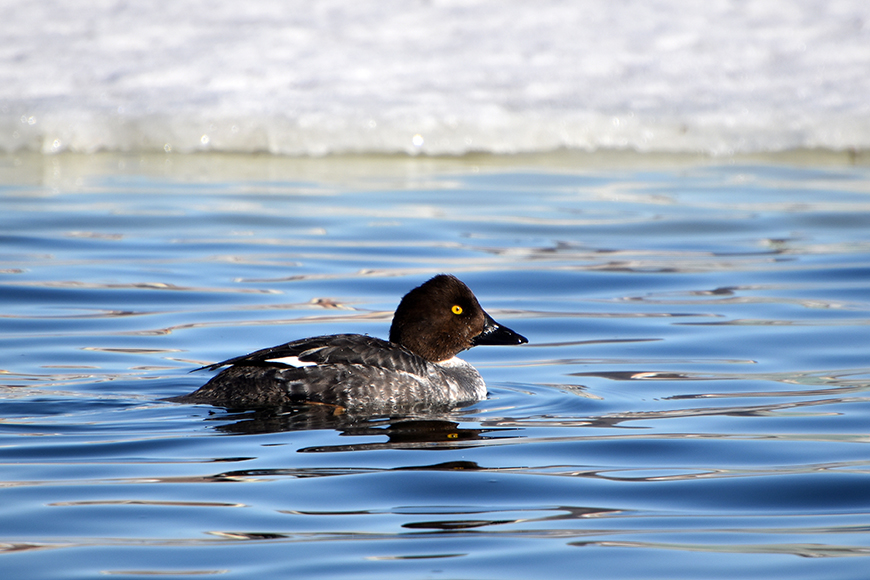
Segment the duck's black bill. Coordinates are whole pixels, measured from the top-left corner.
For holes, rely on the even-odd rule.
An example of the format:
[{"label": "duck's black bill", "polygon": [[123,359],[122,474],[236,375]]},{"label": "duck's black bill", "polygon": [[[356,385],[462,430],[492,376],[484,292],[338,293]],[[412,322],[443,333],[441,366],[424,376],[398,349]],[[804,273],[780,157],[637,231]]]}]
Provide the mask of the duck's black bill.
[{"label": "duck's black bill", "polygon": [[482,333],[475,338],[473,342],[474,346],[483,345],[514,345],[527,343],[528,341],[525,337],[498,323],[487,314],[486,317],[486,324]]}]

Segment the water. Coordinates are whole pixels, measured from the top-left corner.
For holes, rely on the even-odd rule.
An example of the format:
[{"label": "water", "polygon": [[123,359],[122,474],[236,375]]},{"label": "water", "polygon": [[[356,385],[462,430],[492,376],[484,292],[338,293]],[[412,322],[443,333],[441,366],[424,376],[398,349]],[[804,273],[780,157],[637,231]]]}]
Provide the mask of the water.
[{"label": "water", "polygon": [[[378,2],[110,2],[41,0],[0,6],[0,289],[0,568],[4,578],[184,577],[423,578],[866,578],[870,505],[867,445],[870,195],[866,153],[870,145],[870,4],[860,0],[683,3],[670,0],[592,4],[560,1]],[[360,420],[306,413],[236,412],[161,402],[201,386],[210,374],[188,374],[195,367],[290,339],[332,331],[386,336],[392,310],[405,292],[438,272],[454,273],[471,285],[490,314],[532,340],[523,347],[479,347],[465,354],[489,383],[490,399],[447,416]]]},{"label": "water", "polygon": [[[182,577],[425,578],[865,578],[870,545],[870,463],[868,459],[870,276],[870,171],[831,154],[715,162],[704,158],[564,153],[550,156],[433,158],[111,155],[7,156],[0,165],[0,345],[0,568],[8,578]],[[491,315],[531,339],[524,347],[479,347],[465,354],[490,385],[488,400],[450,415],[350,422],[336,417],[245,412],[165,403],[162,398],[189,392],[209,378],[191,368],[289,339],[321,333],[358,332],[386,336],[392,310],[406,291],[439,271],[454,273],[469,284]]]},{"label": "water", "polygon": [[762,2],[653,0],[609,2],[494,0],[399,0],[237,1],[159,0],[143,3],[114,0],[43,0],[0,4],[0,124],[0,151],[78,151],[269,152],[278,154],[536,152],[566,148],[586,150],[621,148],[652,152],[701,152],[722,155],[808,148],[867,150],[870,138],[870,4],[864,0],[766,0]]}]

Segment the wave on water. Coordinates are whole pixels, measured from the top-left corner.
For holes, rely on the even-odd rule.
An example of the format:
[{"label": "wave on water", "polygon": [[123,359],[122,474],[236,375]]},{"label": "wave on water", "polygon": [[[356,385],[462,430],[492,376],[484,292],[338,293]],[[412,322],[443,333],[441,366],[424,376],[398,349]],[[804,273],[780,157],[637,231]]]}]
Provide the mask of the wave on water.
[{"label": "wave on water", "polygon": [[861,151],[870,149],[870,6],[865,0],[771,0],[764,2],[721,1],[689,4],[675,0],[599,3],[552,0],[530,3],[517,0],[316,2],[265,0],[240,4],[228,1],[162,0],[146,3],[45,0],[36,4],[8,3],[0,11],[0,151],[71,151],[264,152],[294,155],[345,153],[410,153],[439,154],[540,152],[558,149],[631,149],[645,152],[760,153],[802,148]]}]

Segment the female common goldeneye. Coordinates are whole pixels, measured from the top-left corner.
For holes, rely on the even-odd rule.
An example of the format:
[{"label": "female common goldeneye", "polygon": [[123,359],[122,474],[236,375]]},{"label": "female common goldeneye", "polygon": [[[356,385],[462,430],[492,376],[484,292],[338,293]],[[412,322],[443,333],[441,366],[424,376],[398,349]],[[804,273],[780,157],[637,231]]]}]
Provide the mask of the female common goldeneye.
[{"label": "female common goldeneye", "polygon": [[169,400],[185,403],[204,403],[237,408],[311,403],[332,405],[347,409],[427,409],[477,401],[486,397],[486,388],[482,377],[472,365],[456,357],[458,353],[477,345],[526,344],[527,339],[493,320],[481,307],[471,290],[457,278],[449,275],[438,275],[406,294],[394,314],[388,341],[359,334],[328,335],[298,340],[203,367],[196,370],[226,368],[195,392]]}]

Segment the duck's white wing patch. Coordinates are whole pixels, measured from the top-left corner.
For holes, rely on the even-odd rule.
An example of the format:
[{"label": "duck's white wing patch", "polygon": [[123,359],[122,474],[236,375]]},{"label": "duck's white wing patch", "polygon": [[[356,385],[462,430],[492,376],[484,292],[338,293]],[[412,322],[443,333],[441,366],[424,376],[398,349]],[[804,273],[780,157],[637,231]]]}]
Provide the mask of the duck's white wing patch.
[{"label": "duck's white wing patch", "polygon": [[274,358],[264,359],[264,362],[267,362],[279,364],[283,364],[294,367],[316,366],[319,363],[308,361],[301,361],[298,356],[288,356],[284,357],[280,357]]}]

